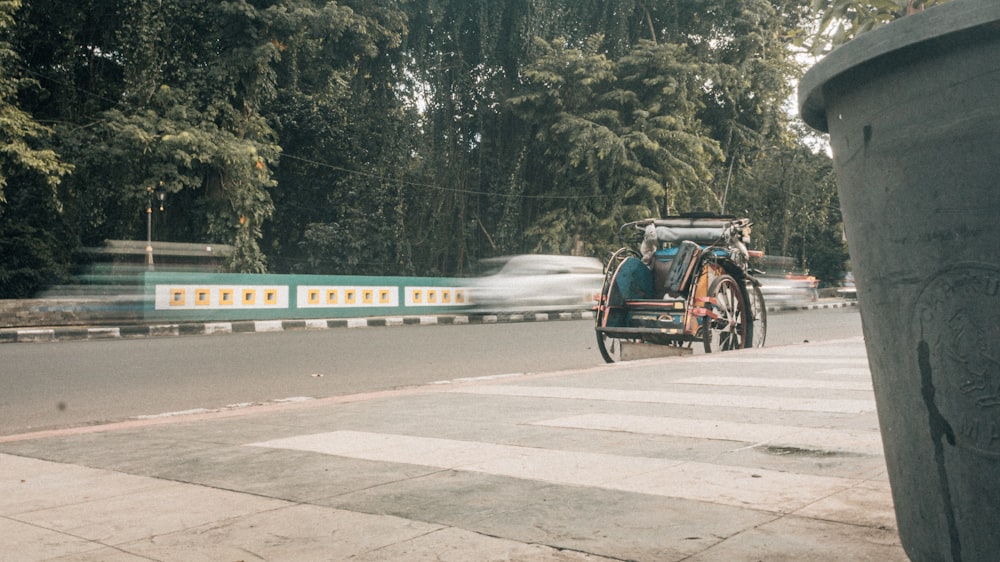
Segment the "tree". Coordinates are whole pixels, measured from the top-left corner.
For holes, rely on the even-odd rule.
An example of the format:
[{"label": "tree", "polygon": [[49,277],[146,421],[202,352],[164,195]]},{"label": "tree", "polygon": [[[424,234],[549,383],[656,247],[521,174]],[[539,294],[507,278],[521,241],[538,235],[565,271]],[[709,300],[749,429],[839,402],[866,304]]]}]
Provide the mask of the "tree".
[{"label": "tree", "polygon": [[0,0],[0,74],[3,78],[0,82],[0,204],[5,203],[4,190],[11,170],[20,170],[34,172],[51,188],[55,188],[63,176],[73,168],[60,160],[54,150],[31,146],[51,133],[51,129],[40,124],[29,114],[21,110],[16,103],[19,91],[29,89],[36,85],[35,81],[25,76],[20,63],[20,58],[6,38],[14,22],[14,15],[21,6],[21,0]]},{"label": "tree", "polygon": [[63,211],[57,189],[63,177],[73,169],[48,144],[53,130],[41,124],[30,114],[20,108],[18,94],[37,90],[38,83],[27,74],[20,57],[10,39],[15,14],[21,7],[21,0],[0,0],[0,297],[27,297],[54,280],[65,276],[68,272],[67,264],[73,247],[72,236],[61,238],[55,217]]},{"label": "tree", "polygon": [[841,44],[860,34],[888,23],[903,16],[912,14],[932,6],[945,3],[950,0],[832,0],[813,0],[811,7],[812,11],[820,16],[816,32],[813,37],[813,52],[819,54],[834,46]]},{"label": "tree", "polygon": [[842,278],[848,258],[831,159],[826,155],[800,143],[789,146],[771,147],[746,155],[734,169],[731,181],[729,207],[752,218],[755,223],[753,235],[754,247],[770,255],[794,257],[798,265],[829,285],[836,285]]},{"label": "tree", "polygon": [[594,35],[578,49],[567,45],[565,40],[540,44],[543,51],[537,62],[525,69],[526,92],[508,101],[532,133],[525,168],[532,170],[532,180],[523,193],[532,198],[523,211],[535,251],[569,252],[576,239],[591,241],[584,251],[594,253],[593,240],[610,236],[623,221],[707,207],[713,196],[707,186],[710,160],[721,157],[716,145],[706,134],[696,116],[701,107],[700,90],[706,70],[681,46],[643,41],[617,63],[598,51],[604,37]]},{"label": "tree", "polygon": [[399,47],[405,32],[405,15],[395,2],[358,2],[350,4],[308,2],[313,8],[295,10],[296,17],[283,21],[288,30],[277,67],[277,97],[266,107],[284,151],[276,177],[279,187],[273,194],[277,212],[266,230],[265,241],[278,271],[309,273],[381,274],[413,273],[403,224],[406,208],[400,208],[399,183],[406,170],[414,117],[403,107],[399,88],[403,81]]},{"label": "tree", "polygon": [[[790,61],[788,30],[800,21],[806,0],[678,0],[663,2],[609,0],[540,2],[504,1],[486,3],[426,0],[410,3],[411,30],[404,48],[412,54],[414,85],[423,103],[419,126],[423,139],[414,149],[418,157],[411,175],[422,184],[439,184],[446,188],[424,190],[424,206],[410,209],[421,218],[412,221],[419,232],[434,232],[416,250],[441,254],[440,269],[460,267],[462,258],[537,250],[595,252],[613,242],[616,227],[609,224],[628,213],[614,210],[636,202],[621,200],[612,186],[594,193],[594,185],[608,180],[598,174],[614,169],[610,155],[583,154],[587,141],[617,143],[607,132],[624,135],[636,117],[627,116],[616,126],[602,120],[626,107],[615,108],[606,100],[586,100],[573,108],[576,123],[563,114],[557,130],[551,127],[555,114],[544,107],[544,76],[530,76],[557,49],[580,52],[579,59],[566,61],[580,73],[605,71],[602,64],[621,69],[626,57],[639,56],[640,42],[653,63],[658,65],[659,49],[673,49],[699,68],[697,94],[685,101],[698,109],[694,119],[685,115],[673,125],[722,148],[725,155],[766,144],[782,135],[789,118],[781,106],[791,91],[791,77],[797,69]],[[665,181],[685,185],[670,192],[675,202],[643,203],[648,212],[711,206],[711,186],[727,168],[717,155],[707,159],[706,173],[669,173]],[[640,90],[648,103],[653,86],[613,84],[596,75],[566,78],[566,88],[580,91],[568,103],[617,88]],[[664,181],[663,168],[659,177],[637,170],[632,178],[654,184]],[[571,171],[582,184],[572,185],[557,167]],[[574,138],[578,153],[559,145]],[[591,167],[589,176],[581,171],[598,161],[604,168]],[[622,182],[625,172],[619,168],[613,176]],[[535,137],[539,130],[547,131],[545,141]],[[641,144],[633,144],[636,164]],[[696,175],[700,179],[690,185],[683,183]],[[599,118],[585,113],[605,111]],[[633,130],[630,142],[641,139]],[[646,171],[654,169],[645,156]],[[682,151],[676,162],[688,160]]]},{"label": "tree", "polygon": [[79,233],[66,226],[61,219],[57,201],[44,183],[40,185],[30,183],[34,180],[29,175],[13,174],[10,179],[17,189],[12,191],[0,217],[0,298],[30,298],[46,287],[69,278]]},{"label": "tree", "polygon": [[280,38],[273,31],[283,14],[279,7],[262,3],[260,7],[246,1],[218,2],[207,0],[129,0],[122,5],[121,50],[126,102],[102,115],[101,140],[134,173],[127,177],[126,192],[141,193],[145,186],[161,184],[171,194],[189,190],[188,201],[193,204],[177,211],[187,229],[208,240],[231,243],[236,247],[229,267],[244,272],[266,272],[266,258],[258,245],[264,223],[274,211],[268,188],[275,186],[271,171],[281,151],[275,134],[261,109],[275,94],[274,62],[280,54]]},{"label": "tree", "polygon": [[[262,223],[271,216],[272,206],[267,190],[274,185],[270,170],[280,150],[260,108],[273,93],[273,73],[269,67],[278,50],[267,30],[277,14],[244,1],[218,2],[203,0],[122,0],[71,2],[63,0],[32,0],[18,31],[27,66],[42,78],[43,95],[30,104],[32,112],[52,120],[65,157],[77,167],[73,176],[67,179],[64,200],[75,216],[66,219],[86,223],[85,242],[93,245],[105,238],[140,238],[144,223],[140,219],[148,187],[161,186],[172,195],[171,211],[158,233],[183,241],[214,241],[235,244],[233,270],[264,272],[266,259],[258,246]],[[79,12],[79,19],[66,16]]]},{"label": "tree", "polygon": [[407,170],[412,182],[405,192],[412,196],[407,230],[413,233],[412,244],[417,270],[433,274],[441,272],[461,273],[469,262],[497,253],[522,252],[522,228],[517,212],[521,200],[516,187],[511,191],[511,179],[522,162],[520,134],[502,103],[518,86],[520,67],[525,64],[537,26],[548,18],[545,8],[530,0],[499,0],[495,2],[461,2],[457,0],[420,0],[408,3],[409,33],[403,46],[404,60],[408,61],[408,90],[417,121],[413,124],[418,134],[411,148],[414,156]]},{"label": "tree", "polygon": [[110,238],[143,238],[147,187],[161,186],[169,192],[165,212],[152,217],[157,239],[236,244],[234,271],[459,275],[474,261],[497,254],[542,251],[599,255],[615,241],[618,223],[656,214],[718,208],[729,168],[740,174],[752,160],[743,156],[765,146],[788,145],[788,113],[781,107],[796,71],[787,46],[809,0],[386,0],[25,0],[24,12],[11,29],[11,44],[36,86],[18,89],[17,107],[54,134],[34,138],[32,148],[61,154],[74,173],[63,175],[56,199],[62,212],[15,219],[40,231],[60,231],[88,246]]}]

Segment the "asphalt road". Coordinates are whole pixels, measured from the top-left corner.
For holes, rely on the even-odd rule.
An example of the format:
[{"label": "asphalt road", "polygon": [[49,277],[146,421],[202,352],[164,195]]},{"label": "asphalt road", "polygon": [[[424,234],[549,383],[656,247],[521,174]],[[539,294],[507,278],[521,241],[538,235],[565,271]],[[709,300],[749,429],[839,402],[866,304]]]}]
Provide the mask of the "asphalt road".
[{"label": "asphalt road", "polygon": [[[256,404],[368,392],[460,378],[584,368],[602,363],[594,338],[592,320],[480,325],[451,325],[369,328],[134,339],[76,341],[3,345],[0,357],[0,435],[205,409],[252,406]],[[861,336],[861,322],[856,307],[773,313],[769,316],[768,347]]]}]

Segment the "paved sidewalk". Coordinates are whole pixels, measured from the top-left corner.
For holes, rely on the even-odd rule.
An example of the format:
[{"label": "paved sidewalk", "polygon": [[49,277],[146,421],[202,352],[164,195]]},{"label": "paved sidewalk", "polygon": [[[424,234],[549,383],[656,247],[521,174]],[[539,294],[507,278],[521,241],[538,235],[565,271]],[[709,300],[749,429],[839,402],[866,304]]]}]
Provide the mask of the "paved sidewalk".
[{"label": "paved sidewalk", "polygon": [[611,365],[578,371],[465,379],[466,373],[443,373],[441,382],[415,388],[178,417],[151,419],[0,438],[0,560],[126,561],[495,560],[551,561],[612,560],[673,561],[906,561],[896,533],[863,341],[849,340]]}]

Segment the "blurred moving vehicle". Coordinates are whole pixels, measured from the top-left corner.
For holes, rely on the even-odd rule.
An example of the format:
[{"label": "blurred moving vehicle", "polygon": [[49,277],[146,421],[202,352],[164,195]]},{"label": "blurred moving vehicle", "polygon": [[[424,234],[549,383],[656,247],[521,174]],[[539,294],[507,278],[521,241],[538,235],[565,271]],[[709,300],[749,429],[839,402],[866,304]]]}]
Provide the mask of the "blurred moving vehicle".
[{"label": "blurred moving vehicle", "polygon": [[602,264],[599,259],[587,257],[536,254],[507,256],[482,260],[483,276],[473,279],[469,291],[469,297],[476,310],[487,312],[591,309],[595,304],[595,298],[600,293],[604,277]]},{"label": "blurred moving vehicle", "polygon": [[804,275],[787,274],[783,276],[765,276],[758,277],[761,289],[767,302],[771,305],[782,307],[795,307],[807,305],[818,300],[818,281],[815,277]]},{"label": "blurred moving vehicle", "polygon": [[845,275],[840,288],[837,289],[838,294],[847,299],[857,299],[857,291],[854,278],[853,273],[849,271]]}]

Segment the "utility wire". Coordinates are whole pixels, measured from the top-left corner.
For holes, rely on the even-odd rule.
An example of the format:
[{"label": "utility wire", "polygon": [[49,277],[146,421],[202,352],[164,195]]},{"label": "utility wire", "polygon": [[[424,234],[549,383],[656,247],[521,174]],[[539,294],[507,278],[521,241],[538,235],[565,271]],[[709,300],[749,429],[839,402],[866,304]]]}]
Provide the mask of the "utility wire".
[{"label": "utility wire", "polygon": [[[609,194],[579,195],[530,195],[507,193],[507,194],[478,190],[446,187],[440,185],[395,178],[391,178],[387,176],[347,168],[298,156],[283,152],[280,157],[350,174],[388,182],[397,183],[416,188],[434,189],[439,191],[469,195],[489,196],[509,198],[519,198],[529,200],[581,200],[610,199],[616,197]],[[71,82],[41,73],[19,62],[13,64],[37,79],[59,84],[74,90],[83,95],[114,104],[116,101],[82,88]]]},{"label": "utility wire", "polygon": [[477,190],[447,187],[439,185],[394,178],[368,172],[350,169],[293,155],[283,152],[280,157],[298,161],[354,175],[358,175],[390,182],[397,182],[407,186],[432,189],[448,192],[472,195],[507,197],[518,197],[524,199],[557,200],[609,199],[615,196],[608,194],[582,195],[530,195],[506,194]]}]

